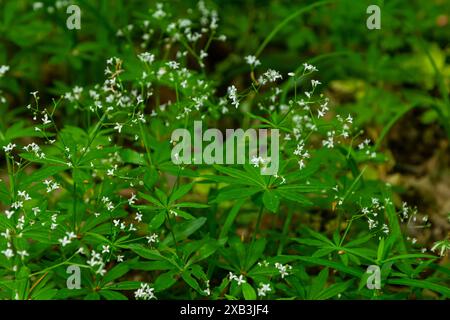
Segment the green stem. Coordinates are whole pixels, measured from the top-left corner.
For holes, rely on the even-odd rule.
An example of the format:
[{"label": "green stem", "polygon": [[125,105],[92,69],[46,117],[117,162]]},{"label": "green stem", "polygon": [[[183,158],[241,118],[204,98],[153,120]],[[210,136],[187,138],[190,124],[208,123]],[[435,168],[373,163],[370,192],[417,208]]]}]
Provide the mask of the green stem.
[{"label": "green stem", "polygon": [[272,31],[266,38],[260,46],[257,51],[255,55],[257,57],[259,56],[268,44],[280,30],[284,27],[292,20],[298,16],[315,8],[321,6],[325,5],[334,1],[326,0],[324,1],[319,1],[303,8],[295,12],[286,18],[273,29]]},{"label": "green stem", "polygon": [[74,178],[73,170],[72,170],[73,188],[73,227],[76,234],[77,232],[77,203],[76,186],[77,188]]},{"label": "green stem", "polygon": [[10,158],[8,154],[6,154],[5,159],[6,157],[8,175],[9,177],[10,190],[11,196],[11,200],[14,201],[15,197],[15,182],[13,169],[10,162]]},{"label": "green stem", "polygon": [[263,214],[264,209],[264,205],[262,204],[259,211],[257,219],[257,221],[254,232],[252,236],[251,248],[252,246],[253,248],[254,241],[255,243],[257,232],[258,234],[260,230],[260,226]]},{"label": "green stem", "polygon": [[289,230],[289,226],[291,223],[294,211],[292,208],[289,208],[289,209],[286,220],[285,221],[282,232],[282,237],[280,241],[277,253],[277,255],[281,255],[286,241],[285,241]]}]

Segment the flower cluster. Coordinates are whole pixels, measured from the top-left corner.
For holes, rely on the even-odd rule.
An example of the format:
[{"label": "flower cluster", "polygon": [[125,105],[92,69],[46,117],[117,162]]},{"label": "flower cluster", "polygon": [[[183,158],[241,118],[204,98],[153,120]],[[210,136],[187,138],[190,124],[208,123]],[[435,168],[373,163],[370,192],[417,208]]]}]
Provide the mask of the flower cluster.
[{"label": "flower cluster", "polygon": [[134,294],[136,299],[141,300],[147,300],[156,299],[156,297],[154,293],[154,288],[150,287],[150,285],[146,283],[142,283],[140,288],[137,290],[136,290]]}]

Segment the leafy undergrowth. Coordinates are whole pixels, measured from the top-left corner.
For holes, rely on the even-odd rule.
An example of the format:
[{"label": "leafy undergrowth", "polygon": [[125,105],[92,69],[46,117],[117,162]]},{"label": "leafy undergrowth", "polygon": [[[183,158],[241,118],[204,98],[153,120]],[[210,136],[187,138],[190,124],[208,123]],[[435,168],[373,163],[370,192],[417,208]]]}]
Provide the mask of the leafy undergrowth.
[{"label": "leafy undergrowth", "polygon": [[[0,182],[0,200],[4,213],[0,215],[0,298],[5,299],[230,299],[444,299],[450,296],[450,289],[445,284],[450,272],[442,262],[450,243],[444,239],[427,248],[418,245],[409,231],[430,226],[428,217],[395,198],[395,187],[377,178],[374,169],[387,161],[387,156],[379,151],[378,144],[367,137],[350,114],[342,114],[323,92],[317,68],[306,61],[285,74],[261,66],[258,57],[274,34],[270,35],[257,52],[244,57],[246,83],[227,84],[209,76],[208,50],[213,43],[227,41],[219,31],[217,12],[200,3],[196,9],[181,18],[171,16],[163,5],[159,5],[133,29],[120,30],[123,47],[133,46],[133,39],[144,39],[141,46],[106,60],[103,83],[75,87],[52,101],[36,92],[30,93],[34,101],[26,107],[27,114],[0,133],[6,176]],[[280,133],[280,160],[277,174],[264,175],[271,159],[256,157],[239,165],[174,164],[171,157],[175,141],[171,140],[174,129],[185,128],[194,136],[194,121],[201,121],[204,128],[278,129]],[[367,268],[380,267],[381,288],[369,287],[371,274]],[[80,271],[80,288],[69,288],[77,267]],[[0,69],[4,80],[9,78],[9,68]]]}]

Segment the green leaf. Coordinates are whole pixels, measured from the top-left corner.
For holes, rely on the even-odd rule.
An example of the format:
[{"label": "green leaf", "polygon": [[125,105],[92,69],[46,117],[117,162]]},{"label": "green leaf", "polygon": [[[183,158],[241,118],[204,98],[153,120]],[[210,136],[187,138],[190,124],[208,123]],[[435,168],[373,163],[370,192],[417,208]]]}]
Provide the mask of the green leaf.
[{"label": "green leaf", "polygon": [[99,292],[101,296],[102,296],[108,300],[128,300],[128,298],[124,295],[119,292],[108,290],[100,290]]},{"label": "green leaf", "polygon": [[307,228],[307,232],[313,237],[333,247],[336,247],[334,243],[329,239],[320,233],[317,232],[311,229]]},{"label": "green leaf", "polygon": [[319,258],[310,257],[304,256],[292,256],[292,258],[309,263],[329,267],[356,277],[360,277],[362,276],[364,272],[359,269],[354,268],[352,267],[346,266],[340,263],[332,261]]},{"label": "green leaf", "polygon": [[350,281],[339,283],[334,284],[329,287],[316,296],[316,299],[321,300],[326,300],[334,297],[341,293],[346,291],[352,284],[354,280],[350,280]]},{"label": "green leaf", "polygon": [[256,293],[254,289],[251,285],[246,282],[241,284],[242,290],[245,300],[256,300]]},{"label": "green leaf", "polygon": [[195,218],[194,216],[182,210],[176,209],[172,209],[177,215],[178,216],[183,218],[187,220],[191,220]]},{"label": "green leaf", "polygon": [[403,279],[388,279],[387,282],[389,284],[401,285],[427,289],[438,292],[442,294],[447,298],[450,298],[450,290],[448,287],[437,284],[431,282],[426,280],[405,279],[401,278]]},{"label": "green leaf", "polygon": [[198,292],[198,293],[203,294],[202,290],[199,285],[196,279],[193,278],[190,272],[186,270],[182,273],[182,277],[185,282],[191,287]]},{"label": "green leaf", "polygon": [[174,269],[175,267],[171,262],[167,261],[137,261],[139,262],[134,262],[130,263],[130,268],[134,270],[154,271],[169,270]]},{"label": "green leaf", "polygon": [[377,252],[377,261],[381,262],[383,260],[384,252],[384,238],[382,238],[379,243],[378,249]]},{"label": "green leaf", "polygon": [[49,177],[61,172],[67,170],[67,166],[47,166],[35,171],[31,174],[26,176],[21,179],[20,180],[20,185],[19,183],[20,188],[24,188],[24,189],[34,182],[41,182]]},{"label": "green leaf", "polygon": [[297,242],[301,244],[304,244],[310,246],[322,247],[325,245],[327,245],[328,244],[320,240],[314,239],[304,238],[306,239],[300,238],[293,238],[290,240]]},{"label": "green leaf", "polygon": [[261,178],[257,178],[254,176],[249,176],[249,174],[240,170],[235,169],[216,165],[213,167],[218,171],[225,174],[226,175],[234,178],[239,182],[243,184],[250,185],[250,186],[265,187],[264,183],[259,179]]},{"label": "green leaf", "polygon": [[261,189],[256,187],[238,188],[224,188],[220,190],[218,196],[212,202],[212,203],[228,201],[229,200],[236,200],[246,198],[248,198],[257,193],[261,191]]},{"label": "green leaf", "polygon": [[114,290],[135,290],[141,287],[141,282],[137,281],[125,281],[123,282],[122,282],[114,284],[104,287],[105,289]]},{"label": "green leaf", "polygon": [[90,293],[84,297],[84,300],[100,300],[101,298],[99,294],[100,293],[94,292],[92,292]]},{"label": "green leaf", "polygon": [[423,258],[434,259],[438,259],[438,257],[436,256],[424,254],[403,254],[405,255],[401,255],[389,258],[382,261],[382,263],[385,263],[398,260],[409,259],[419,259]]},{"label": "green leaf", "polygon": [[228,214],[219,236],[219,240],[227,236],[230,229],[241,207],[244,203],[246,199],[240,199],[234,204],[232,208]]},{"label": "green leaf", "polygon": [[158,207],[163,207],[163,205],[160,201],[153,197],[149,195],[139,192],[139,196],[153,204],[157,206]]},{"label": "green leaf", "polygon": [[159,292],[167,289],[173,286],[177,281],[178,280],[174,277],[179,273],[176,271],[170,271],[160,275],[155,281],[153,286],[156,292]]},{"label": "green leaf", "polygon": [[209,205],[197,203],[188,202],[184,202],[182,203],[178,203],[177,202],[176,207],[181,208],[206,208],[210,207]]},{"label": "green leaf", "polygon": [[107,273],[104,277],[103,279],[103,283],[106,283],[111,282],[119,278],[125,274],[129,271],[129,267],[127,264],[123,263],[122,263],[115,266],[110,270]]},{"label": "green leaf", "polygon": [[209,242],[205,244],[192,256],[187,264],[188,265],[195,263],[197,263],[207,258],[216,252],[219,247],[223,245],[225,241],[220,242],[216,242],[211,240]]},{"label": "green leaf", "polygon": [[139,165],[144,165],[146,164],[144,154],[141,154],[133,150],[129,149],[122,149],[118,152],[121,158],[124,163],[129,163]]},{"label": "green leaf", "polygon": [[274,192],[266,191],[265,191],[263,195],[263,202],[265,207],[270,211],[274,213],[276,213],[278,210],[278,206],[279,208],[280,201],[278,197]]},{"label": "green leaf", "polygon": [[166,206],[168,203],[167,195],[164,192],[157,188],[155,188],[155,192],[162,205]]},{"label": "green leaf", "polygon": [[194,184],[195,183],[191,183],[189,184],[183,185],[177,189],[173,192],[169,199],[169,203],[173,203],[177,200],[181,198],[189,192],[192,188]]},{"label": "green leaf", "polygon": [[325,256],[327,256],[332,252],[336,250],[335,248],[322,248],[318,250],[312,255],[312,257],[319,258]]},{"label": "green leaf", "polygon": [[372,234],[367,234],[367,235],[362,237],[358,237],[358,238],[345,244],[346,249],[347,248],[350,247],[354,247],[365,243],[372,239],[375,236]]},{"label": "green leaf", "polygon": [[122,245],[118,247],[129,249],[131,250],[140,256],[146,259],[151,260],[161,260],[165,258],[156,250],[144,248],[143,246],[136,244],[132,244],[128,245]]},{"label": "green leaf", "polygon": [[25,267],[21,267],[16,278],[16,286],[19,299],[23,300],[28,298],[27,295],[28,290],[29,286],[29,278],[30,272],[29,268]]},{"label": "green leaf", "polygon": [[162,210],[153,217],[148,226],[150,230],[156,230],[165,222],[166,216],[166,211]]},{"label": "green leaf", "polygon": [[311,299],[315,299],[325,288],[326,282],[328,278],[329,271],[328,268],[325,268],[320,271],[318,275],[314,278],[313,278],[309,294]]},{"label": "green leaf", "polygon": [[267,243],[266,239],[262,238],[260,239],[259,239],[253,243],[251,243],[247,249],[246,262],[245,269],[247,270],[251,268],[262,256]]},{"label": "green leaf", "polygon": [[57,289],[54,289],[46,287],[44,289],[32,294],[32,299],[35,300],[52,300],[56,295],[58,291]]},{"label": "green leaf", "polygon": [[[204,225],[207,219],[203,217],[180,223],[175,226],[173,231],[175,235],[176,241],[180,241],[185,239],[188,237]],[[169,234],[164,240],[161,244],[168,246],[173,244],[174,240],[172,234]]]},{"label": "green leaf", "polygon": [[300,204],[305,206],[309,206],[313,204],[309,199],[302,195],[301,195],[298,193],[291,190],[287,190],[279,188],[277,190],[278,195],[285,199],[296,202]]}]

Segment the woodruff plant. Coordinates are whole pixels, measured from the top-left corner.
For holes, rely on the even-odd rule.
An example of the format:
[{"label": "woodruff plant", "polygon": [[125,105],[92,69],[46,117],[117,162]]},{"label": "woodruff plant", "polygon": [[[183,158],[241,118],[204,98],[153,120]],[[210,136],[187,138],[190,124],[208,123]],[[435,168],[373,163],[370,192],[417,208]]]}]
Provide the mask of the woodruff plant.
[{"label": "woodruff plant", "polygon": [[[287,75],[263,67],[257,56],[249,55],[241,60],[249,70],[248,88],[235,84],[222,84],[209,78],[207,67],[209,48],[214,41],[226,41],[219,31],[217,12],[200,1],[196,10],[190,12],[191,17],[173,18],[168,7],[159,3],[147,19],[118,31],[116,36],[128,46],[138,35],[142,41],[136,54],[127,51],[106,61],[105,82],[87,87],[77,86],[48,105],[40,102],[40,92],[31,92],[33,102],[26,107],[32,115],[33,127],[18,122],[1,135],[7,177],[0,182],[0,198],[3,213],[0,217],[0,297],[6,299],[180,299],[264,299],[285,298],[308,299],[348,299],[405,297],[412,294],[421,297],[426,288],[438,297],[448,298],[449,290],[434,276],[424,279],[422,274],[436,266],[437,256],[429,254],[405,233],[412,224],[428,224],[427,219],[405,203],[398,210],[394,204],[391,186],[364,174],[369,166],[385,161],[384,155],[375,151],[373,143],[354,127],[352,115],[343,115],[320,90],[321,82],[313,78],[319,70],[307,62]],[[269,132],[279,132],[279,166],[275,173],[261,174],[273,155],[255,155],[243,163],[211,164],[196,161],[174,162],[171,156],[176,141],[172,141],[172,132],[181,128],[193,134],[197,121],[212,128],[222,128],[222,122],[233,123],[237,129],[263,129]],[[369,289],[366,285],[368,266],[380,266],[381,288]],[[79,284],[67,287],[68,269],[81,271]],[[333,223],[328,233],[316,218],[323,215]],[[443,255],[449,244],[444,241],[434,246]],[[245,153],[246,135],[240,135],[235,141],[242,146]],[[8,66],[1,66],[0,75],[8,77]],[[223,152],[224,145],[216,144],[213,152]],[[281,96],[290,98],[285,105]]]}]

